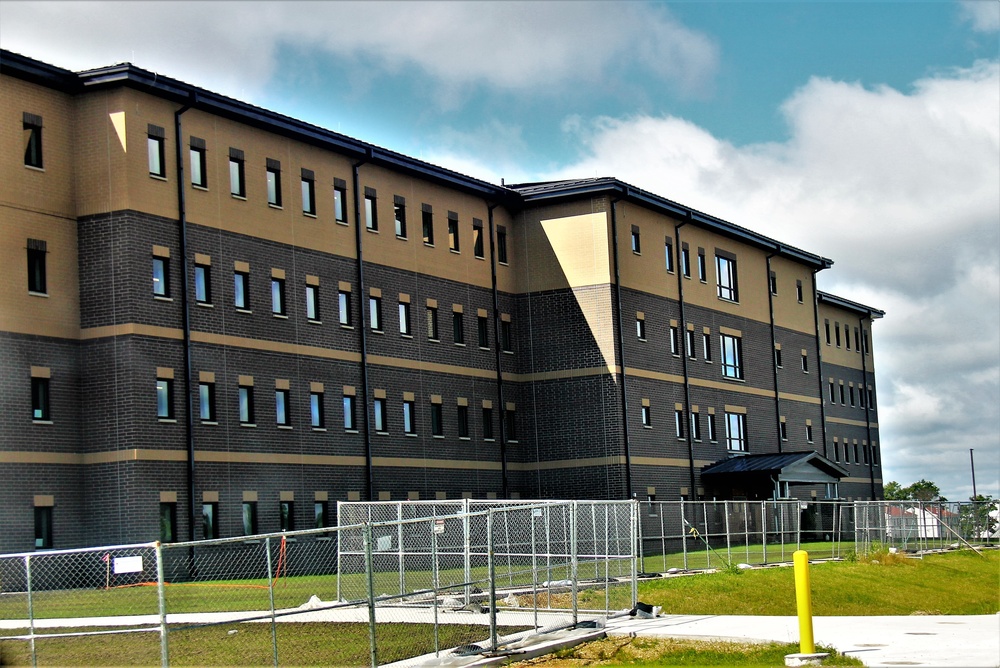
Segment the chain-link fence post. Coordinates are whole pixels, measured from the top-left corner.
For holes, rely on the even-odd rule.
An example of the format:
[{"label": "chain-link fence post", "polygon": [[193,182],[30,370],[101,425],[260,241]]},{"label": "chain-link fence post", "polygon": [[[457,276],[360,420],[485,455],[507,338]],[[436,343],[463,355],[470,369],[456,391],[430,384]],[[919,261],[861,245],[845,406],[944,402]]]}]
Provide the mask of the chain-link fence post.
[{"label": "chain-link fence post", "polygon": [[366,583],[369,614],[369,635],[371,668],[377,668],[376,623],[372,545],[372,529],[370,523],[365,523],[363,528],[364,536],[365,562]]},{"label": "chain-link fence post", "polygon": [[724,508],[726,539],[727,560],[728,564],[732,563],[731,541],[730,528],[730,503],[728,500],[724,502]]},{"label": "chain-link fence post", "polygon": [[162,668],[167,668],[169,664],[168,641],[168,632],[166,610],[166,603],[164,585],[164,571],[162,549],[161,544],[158,540],[155,544],[155,550],[157,581],[157,589],[161,644],[161,664]]},{"label": "chain-link fence post", "polygon": [[491,652],[496,652],[498,643],[497,638],[496,615],[496,578],[494,556],[494,539],[493,534],[494,512],[491,508],[487,514],[487,560],[489,583],[488,587],[489,593],[488,603],[489,607],[490,639]]},{"label": "chain-link fence post", "polygon": [[630,515],[630,546],[632,554],[630,559],[631,565],[631,607],[634,608],[637,602],[638,569],[642,559],[641,550],[637,555],[636,540],[639,533],[638,527],[641,521],[640,514],[640,509],[637,502],[632,503]]},{"label": "chain-link fence post", "polygon": [[683,556],[683,566],[686,571],[688,567],[687,534],[684,528],[688,524],[685,516],[686,502],[682,501],[680,503],[680,517],[681,521],[680,525]]},{"label": "chain-link fence post", "polygon": [[463,499],[463,525],[464,547],[463,575],[465,584],[464,591],[464,605],[470,605],[471,589],[470,583],[471,581],[471,533],[469,509],[469,499]]},{"label": "chain-link fence post", "polygon": [[531,558],[532,570],[532,598],[533,620],[533,626],[537,631],[538,625],[538,600],[537,583],[538,577],[536,536],[535,519],[542,515],[542,508],[533,508],[531,511],[531,547],[532,554]]},{"label": "chain-link fence post", "polygon": [[24,556],[25,562],[25,571],[27,600],[29,624],[30,644],[30,648],[33,668],[37,668],[37,657],[35,643],[35,632],[33,602],[33,594],[31,564],[31,555]]},{"label": "chain-link fence post", "polygon": [[434,512],[435,518],[431,520],[431,545],[432,567],[433,610],[434,622],[434,645],[435,657],[439,656],[440,651],[439,632],[438,605],[439,576],[438,569],[437,542],[437,531],[436,508]]},{"label": "chain-link fence post", "polygon": [[762,555],[762,560],[765,565],[768,563],[767,558],[767,502],[765,501],[760,502],[761,516],[761,533]]},{"label": "chain-link fence post", "polygon": [[271,551],[271,540],[269,536],[265,541],[266,560],[268,579],[269,602],[272,642],[272,651],[274,666],[277,668],[278,664],[278,654],[276,632],[276,627],[274,597],[274,583],[275,579],[273,573]]},{"label": "chain-link fence post", "polygon": [[573,501],[570,505],[570,540],[571,562],[571,578],[572,614],[572,619],[574,627],[578,622],[578,549],[577,502]]}]

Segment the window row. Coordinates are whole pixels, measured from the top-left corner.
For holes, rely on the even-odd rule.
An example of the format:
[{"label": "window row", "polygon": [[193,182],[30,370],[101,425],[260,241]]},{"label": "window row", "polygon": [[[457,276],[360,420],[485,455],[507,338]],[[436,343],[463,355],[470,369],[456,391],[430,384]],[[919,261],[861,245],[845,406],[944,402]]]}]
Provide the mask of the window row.
[{"label": "window row", "polygon": [[[685,429],[690,429],[691,440],[700,441],[706,440],[716,444],[719,440],[717,417],[713,409],[704,414],[697,410],[691,410],[685,418],[685,412],[678,404],[673,412],[673,427],[677,439],[686,439]],[[725,431],[724,438],[728,450],[734,452],[747,452],[747,424],[745,411],[725,411],[722,423]],[[640,418],[643,428],[653,429],[653,418],[652,409],[649,399],[641,399]],[[701,428],[704,422],[705,431]]]},{"label": "window row", "polygon": [[840,463],[869,465],[867,464],[879,465],[878,456],[878,448],[864,441],[859,444],[858,440],[854,438],[853,442],[849,442],[847,438],[840,439],[833,437],[833,461]]},{"label": "window row", "polygon": [[[314,500],[310,525],[305,527],[296,527],[296,503],[291,493],[283,493],[275,508],[277,523],[269,528],[260,526],[258,508],[259,504],[257,492],[244,492],[239,517],[242,536],[251,536],[272,531],[290,532],[300,528],[309,529],[330,527],[328,500]],[[202,505],[201,534],[200,538],[208,540],[222,538],[219,501],[203,501]],[[160,542],[177,542],[177,512],[176,503],[160,502]],[[213,494],[212,498],[217,498],[217,494]]]},{"label": "window row", "polygon": [[844,406],[857,407],[861,409],[870,409],[874,410],[875,406],[874,390],[872,386],[862,387],[860,383],[856,387],[854,382],[845,383],[842,379],[837,381],[832,378],[828,378],[828,400],[831,405],[839,403]]},{"label": "window row", "polygon": [[[832,327],[829,319],[824,319],[825,341],[826,345],[834,345],[838,348],[844,347],[848,351],[852,350],[852,332],[851,327],[848,323],[844,323],[842,328],[840,322],[834,321]],[[856,326],[853,329],[853,350],[859,354],[863,351],[867,355],[869,351],[868,331]]]}]

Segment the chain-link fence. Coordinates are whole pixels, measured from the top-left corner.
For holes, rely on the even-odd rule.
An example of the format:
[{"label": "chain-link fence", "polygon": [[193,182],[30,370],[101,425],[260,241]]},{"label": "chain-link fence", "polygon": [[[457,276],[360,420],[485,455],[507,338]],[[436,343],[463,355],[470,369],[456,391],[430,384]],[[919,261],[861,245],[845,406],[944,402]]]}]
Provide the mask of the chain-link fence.
[{"label": "chain-link fence", "polygon": [[1000,541],[1000,506],[999,502],[892,501],[888,502],[858,502],[853,505],[856,518],[856,548],[858,552],[870,551],[878,546],[892,547],[906,552],[919,552],[956,546],[997,545]]}]

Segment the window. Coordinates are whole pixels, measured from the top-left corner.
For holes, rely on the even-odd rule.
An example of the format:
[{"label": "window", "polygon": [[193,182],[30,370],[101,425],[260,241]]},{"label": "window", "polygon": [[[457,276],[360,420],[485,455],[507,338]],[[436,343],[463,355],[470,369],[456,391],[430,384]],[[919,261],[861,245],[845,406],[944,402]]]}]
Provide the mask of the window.
[{"label": "window", "polygon": [[405,239],[407,236],[406,221],[406,215],[405,198],[398,196],[394,196],[394,211],[395,233],[397,237]]},{"label": "window", "polygon": [[699,413],[695,412],[690,412],[690,426],[692,438],[697,441],[702,441],[702,436],[701,425]]},{"label": "window", "polygon": [[319,286],[315,285],[307,284],[305,289],[306,301],[306,315],[308,320],[315,322],[320,322]]},{"label": "window", "polygon": [[841,347],[841,340],[840,323],[835,321],[834,325],[835,343],[836,347]]},{"label": "window", "polygon": [[404,433],[408,435],[416,435],[415,414],[415,408],[414,401],[410,400],[404,400],[402,405],[403,413]]},{"label": "window", "polygon": [[813,436],[813,428],[811,424],[806,424],[806,439],[808,443],[814,443]]},{"label": "window", "polygon": [[338,294],[338,316],[339,324],[343,326],[351,326],[352,321],[351,314],[351,293],[346,291],[341,290]]},{"label": "window", "polygon": [[294,501],[283,500],[279,502],[279,515],[280,525],[279,530],[283,532],[294,531]]},{"label": "window", "polygon": [[781,368],[783,367],[782,358],[782,351],[780,347],[775,347],[774,352],[774,362],[776,367]]},{"label": "window", "polygon": [[631,249],[634,254],[641,254],[641,245],[640,230],[638,226],[632,224],[631,229]]},{"label": "window", "polygon": [[315,176],[313,170],[301,168],[301,183],[302,209],[304,214],[312,215],[316,215],[315,186]]},{"label": "window", "polygon": [[869,345],[868,334],[867,330],[862,330],[862,340],[864,353],[866,356],[869,352]]},{"label": "window", "polygon": [[502,264],[508,264],[507,239],[506,228],[503,226],[497,226],[497,252],[498,262]]},{"label": "window", "polygon": [[203,539],[208,540],[219,538],[218,509],[218,502],[207,502],[202,504],[202,527]]},{"label": "window", "polygon": [[809,372],[808,355],[804,350],[801,355],[801,368],[804,374]]},{"label": "window", "polygon": [[683,411],[678,409],[679,410],[675,410],[675,433],[677,438],[684,438],[684,416]]},{"label": "window", "polygon": [[679,356],[679,347],[680,343],[679,338],[679,331],[677,325],[670,325],[670,350],[671,354],[675,356]]},{"label": "window", "polygon": [[401,302],[398,304],[399,324],[399,330],[401,335],[407,336],[411,336],[412,332],[410,316],[410,304],[407,302]]},{"label": "window", "polygon": [[695,346],[696,340],[696,336],[693,329],[688,329],[686,332],[686,354],[691,359],[696,359],[696,350]]},{"label": "window", "polygon": [[473,218],[473,244],[474,256],[480,259],[484,258],[483,224],[481,220]]},{"label": "window", "polygon": [[241,271],[234,271],[234,304],[237,309],[248,310],[250,306],[249,297],[249,273]]},{"label": "window", "polygon": [[484,315],[479,315],[477,321],[478,344],[480,348],[487,349],[489,348],[488,335],[488,318]]},{"label": "window", "polygon": [[343,415],[344,429],[348,431],[353,431],[357,429],[355,413],[355,396],[345,394],[343,397]]},{"label": "window", "polygon": [[173,383],[172,379],[161,379],[156,380],[156,404],[157,418],[164,420],[172,420],[174,417]]},{"label": "window", "polygon": [[469,438],[469,420],[468,407],[465,405],[459,405],[457,408],[457,426],[459,438],[464,439]]},{"label": "window", "polygon": [[840,403],[843,405],[846,405],[845,388],[842,381],[839,386]]},{"label": "window", "polygon": [[682,247],[681,256],[681,271],[683,276],[687,278],[691,278],[690,257],[689,249],[685,243]]},{"label": "window", "polygon": [[369,308],[370,326],[373,331],[382,331],[381,297],[371,296],[369,300]]},{"label": "window", "polygon": [[166,174],[165,155],[165,133],[164,128],[150,124],[149,123],[147,133],[148,162],[149,174],[156,177],[165,178]]},{"label": "window", "polygon": [[253,386],[249,385],[241,385],[238,389],[238,410],[240,423],[243,425],[251,425],[255,423],[254,407]]},{"label": "window", "polygon": [[836,399],[835,398],[835,386],[834,381],[830,378],[829,385],[829,399],[830,403],[835,403]]},{"label": "window", "polygon": [[28,112],[23,112],[23,140],[25,148],[24,157],[24,165],[40,169],[43,168],[42,141],[42,117]]},{"label": "window", "polygon": [[712,362],[711,339],[711,334],[706,332],[707,333],[703,333],[703,340],[704,358],[706,362]]},{"label": "window", "polygon": [[462,312],[453,312],[453,337],[456,344],[464,345],[464,316]]},{"label": "window", "polygon": [[734,379],[743,379],[742,358],[742,345],[741,338],[736,336],[725,334],[720,335],[721,349],[722,372],[724,377]]},{"label": "window", "polygon": [[190,161],[190,174],[192,186],[200,188],[208,188],[207,175],[207,160],[206,143],[204,139],[191,136],[190,141],[189,157]]},{"label": "window", "polygon": [[772,271],[769,274],[769,290],[772,295],[777,295],[778,293],[776,273]]},{"label": "window", "polygon": [[[856,440],[853,444],[854,458],[854,463],[858,464],[862,463],[859,454],[859,446]],[[846,449],[846,443],[845,446]]]},{"label": "window", "polygon": [[387,431],[386,420],[386,408],[385,404],[386,400],[383,398],[375,398],[373,403],[374,421],[375,431],[383,433]]},{"label": "window", "polygon": [[825,498],[831,499],[835,499],[839,498],[839,483],[829,482],[825,484]]},{"label": "window", "polygon": [[844,328],[844,332],[845,346],[847,350],[851,350],[850,326],[845,323]]},{"label": "window", "polygon": [[860,408],[866,408],[866,396],[865,389],[859,386],[858,389],[858,400]]},{"label": "window", "polygon": [[855,389],[853,385],[849,386],[849,395],[850,405],[851,407],[855,407]]},{"label": "window", "polygon": [[512,443],[517,442],[516,412],[513,408],[509,407],[504,411],[504,415],[506,434],[505,434],[507,442]]},{"label": "window", "polygon": [[500,324],[501,344],[501,349],[505,352],[511,353],[514,352],[513,343],[512,323],[508,320],[501,320]]},{"label": "window", "polygon": [[335,221],[338,223],[346,224],[347,220],[346,205],[346,198],[347,194],[346,187],[346,181],[339,179],[334,179],[334,211]]},{"label": "window", "polygon": [[707,425],[708,437],[711,442],[717,442],[718,438],[717,436],[715,416],[713,412],[707,415]]},{"label": "window", "polygon": [[207,264],[195,264],[194,271],[195,295],[196,302],[200,304],[207,304],[211,303],[211,267]]},{"label": "window", "polygon": [[483,439],[490,441],[494,439],[494,434],[492,416],[492,408],[488,407],[482,407],[483,431]]},{"label": "window", "polygon": [[230,189],[231,195],[236,197],[245,198],[246,194],[245,163],[244,153],[241,149],[230,148],[229,166],[230,182]]},{"label": "window", "polygon": [[839,442],[835,439],[833,444],[834,452],[834,461],[839,463],[840,459],[840,455]]},{"label": "window", "polygon": [[47,281],[46,266],[47,242],[43,240],[31,239],[27,239],[27,265],[28,291],[32,293],[41,294],[47,294]]},{"label": "window", "polygon": [[312,391],[310,394],[310,424],[313,429],[325,429],[325,409],[324,392],[320,391]]},{"label": "window", "polygon": [[428,305],[426,310],[427,326],[427,335],[430,340],[439,340],[438,317],[438,310],[436,306]]},{"label": "window", "polygon": [[271,281],[272,313],[275,315],[285,315],[286,311],[285,306],[285,282],[283,278],[279,278],[273,277]]},{"label": "window", "polygon": [[49,378],[45,377],[31,377],[31,385],[32,419],[38,421],[47,421],[51,420],[49,383]]},{"label": "window", "polygon": [[854,330],[854,343],[855,341],[854,347],[857,352],[861,352],[861,348],[859,328],[855,327]]},{"label": "window", "polygon": [[314,501],[314,528],[323,528],[328,526],[328,501]]},{"label": "window", "polygon": [[797,279],[796,284],[796,296],[799,303],[803,303],[803,296],[804,298],[802,281]]},{"label": "window", "polygon": [[637,338],[641,340],[646,340],[646,331],[644,318],[637,316],[636,321],[636,328]]},{"label": "window", "polygon": [[705,252],[703,248],[698,248],[698,277],[701,282],[707,282],[707,272]]},{"label": "window", "polygon": [[438,437],[443,437],[443,406],[439,403],[432,403],[430,408],[431,420],[431,427],[432,435]]},{"label": "window", "polygon": [[160,529],[159,534],[161,543],[169,543],[176,542],[177,538],[176,530],[177,526],[176,503],[168,502],[161,502],[159,505],[159,521]]},{"label": "window", "polygon": [[779,423],[779,436],[782,441],[787,441],[788,439],[787,422],[782,419]]},{"label": "window", "polygon": [[727,449],[731,451],[744,452],[747,450],[746,436],[746,414],[740,413],[734,413],[726,412],[726,439]]},{"label": "window", "polygon": [[665,266],[668,273],[674,273],[674,266],[673,243],[671,237],[665,237]]},{"label": "window", "polygon": [[270,158],[266,158],[266,172],[267,200],[269,205],[277,207],[282,207],[281,174],[280,162]]},{"label": "window", "polygon": [[716,260],[717,278],[717,290],[719,298],[734,302],[738,301],[737,267],[735,257],[719,255],[717,250]]},{"label": "window", "polygon": [[48,549],[53,547],[53,506],[36,506],[34,509],[34,523],[35,549]]},{"label": "window", "polygon": [[368,230],[373,232],[378,230],[377,209],[377,198],[375,189],[369,187],[365,187],[365,223]]},{"label": "window", "polygon": [[212,382],[201,382],[199,385],[199,413],[200,419],[204,422],[215,422],[217,419],[215,395],[215,384]]},{"label": "window", "polygon": [[289,395],[289,389],[275,389],[275,398],[276,424],[280,426],[291,426],[291,421]]},{"label": "window", "polygon": [[152,259],[152,269],[153,291],[154,296],[169,298],[169,257],[158,257],[154,256]]},{"label": "window", "polygon": [[831,335],[830,324],[828,318],[824,322],[825,335],[826,343],[827,345],[831,345]]},{"label": "window", "polygon": [[448,212],[448,225],[449,249],[454,252],[460,252],[459,226],[457,216],[457,214],[453,212]]},{"label": "window", "polygon": [[257,535],[258,531],[258,524],[257,501],[244,501],[242,504],[242,535],[247,536]]},{"label": "window", "polygon": [[642,405],[640,414],[642,426],[646,428],[652,428],[651,421],[651,407],[648,405]]},{"label": "window", "polygon": [[427,245],[434,246],[434,241],[433,214],[431,205],[427,204],[422,204],[422,236],[423,242]]}]

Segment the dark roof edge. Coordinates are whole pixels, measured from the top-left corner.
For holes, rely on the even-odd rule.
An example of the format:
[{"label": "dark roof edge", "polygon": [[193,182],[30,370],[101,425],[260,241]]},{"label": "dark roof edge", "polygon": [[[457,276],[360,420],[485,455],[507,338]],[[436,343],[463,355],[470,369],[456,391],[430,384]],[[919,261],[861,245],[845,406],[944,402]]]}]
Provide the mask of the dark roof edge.
[{"label": "dark roof edge", "polygon": [[0,63],[4,74],[73,94],[90,89],[118,86],[126,86],[240,122],[346,155],[354,159],[400,171],[467,192],[501,204],[519,206],[523,199],[515,191],[340,134],[306,122],[125,63],[75,73],[5,50],[0,50]]},{"label": "dark roof edge", "polygon": [[817,291],[817,297],[818,301],[867,316],[873,319],[878,319],[884,317],[885,313],[884,311],[825,292],[821,291]]},{"label": "dark roof edge", "polygon": [[[550,200],[559,200],[601,193],[614,193],[624,200],[638,204],[667,215],[689,220],[713,231],[810,266],[817,270],[829,269],[833,264],[833,260],[787,245],[755,232],[623,182],[612,177],[575,181],[562,181],[531,184],[522,184],[507,186],[521,193],[526,203]],[[531,192],[532,187],[545,186],[536,192]]]}]

